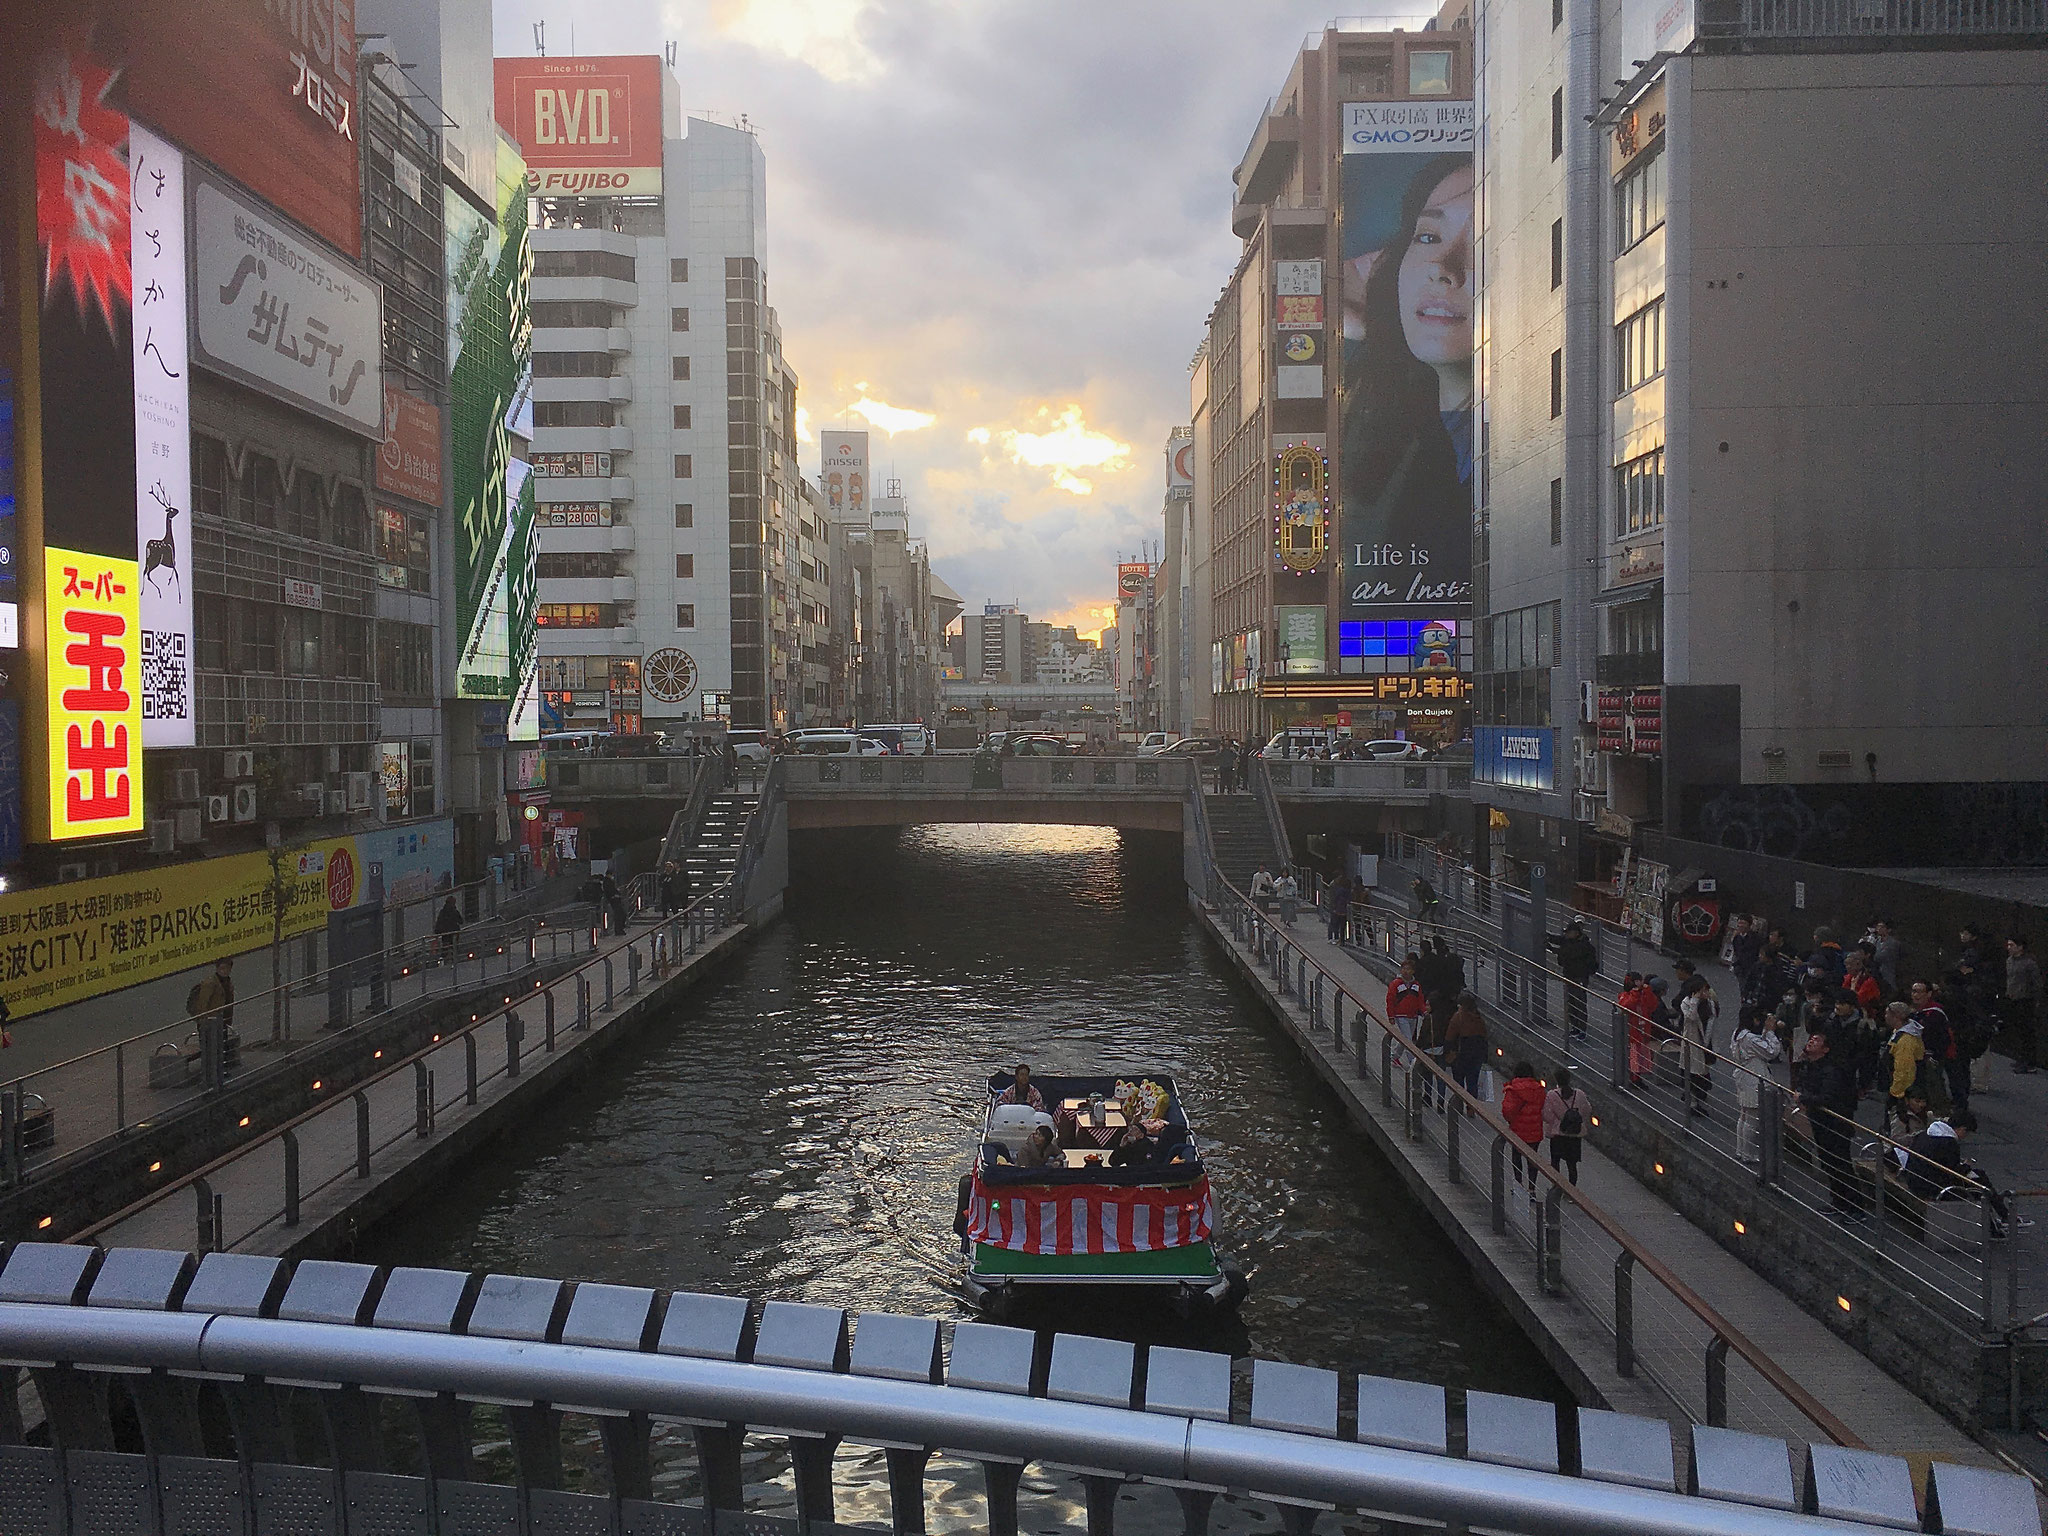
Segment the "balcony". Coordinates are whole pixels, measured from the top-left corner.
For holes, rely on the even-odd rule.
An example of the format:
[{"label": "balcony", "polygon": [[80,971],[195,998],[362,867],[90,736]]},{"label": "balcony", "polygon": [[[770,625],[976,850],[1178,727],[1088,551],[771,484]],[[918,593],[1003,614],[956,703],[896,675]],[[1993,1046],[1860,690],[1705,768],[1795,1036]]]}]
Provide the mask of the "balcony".
[{"label": "balcony", "polygon": [[634,483],[631,476],[615,475],[609,480],[609,497],[615,502],[625,501],[630,502],[634,497]]},{"label": "balcony", "polygon": [[614,326],[604,332],[604,348],[616,356],[629,355],[632,351],[631,335],[628,328]]},{"label": "balcony", "polygon": [[634,444],[633,434],[630,427],[621,424],[613,426],[609,431],[608,437],[610,450],[615,453],[632,452]]},{"label": "balcony", "polygon": [[637,284],[615,278],[596,276],[536,277],[532,280],[531,293],[534,301],[598,301],[622,308],[629,308],[637,305]]},{"label": "balcony", "polygon": [[1302,119],[1294,114],[1275,114],[1270,106],[1262,118],[1235,176],[1239,204],[1264,204],[1272,202],[1286,182],[1298,159],[1301,147]]},{"label": "balcony", "polygon": [[[601,576],[585,577],[543,577],[538,580],[539,601],[546,603],[606,604],[615,601],[614,584],[619,578]],[[630,592],[621,595],[631,597]]]},{"label": "balcony", "polygon": [[610,538],[608,547],[615,553],[631,553],[636,547],[635,531],[631,523],[615,522],[609,530],[601,530],[609,533]]},{"label": "balcony", "polygon": [[609,377],[605,382],[608,386],[607,397],[616,404],[623,404],[631,402],[633,398],[632,380],[630,374],[618,373]]},{"label": "balcony", "polygon": [[612,489],[617,477],[602,478],[592,477],[546,477],[534,479],[536,500],[542,503],[589,502],[613,499]]},{"label": "balcony", "polygon": [[637,585],[635,577],[630,574],[619,574],[611,579],[610,593],[613,602],[628,602],[635,601],[637,597]]}]

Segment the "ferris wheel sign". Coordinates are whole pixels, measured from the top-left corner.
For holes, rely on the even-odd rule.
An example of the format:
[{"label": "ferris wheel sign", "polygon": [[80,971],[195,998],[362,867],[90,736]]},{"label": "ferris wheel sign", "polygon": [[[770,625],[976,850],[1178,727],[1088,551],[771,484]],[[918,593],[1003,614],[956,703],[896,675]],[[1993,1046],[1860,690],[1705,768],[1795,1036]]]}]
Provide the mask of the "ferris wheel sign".
[{"label": "ferris wheel sign", "polygon": [[698,680],[698,667],[686,651],[675,647],[665,647],[647,656],[643,666],[643,687],[652,698],[663,703],[684,703],[695,694]]}]

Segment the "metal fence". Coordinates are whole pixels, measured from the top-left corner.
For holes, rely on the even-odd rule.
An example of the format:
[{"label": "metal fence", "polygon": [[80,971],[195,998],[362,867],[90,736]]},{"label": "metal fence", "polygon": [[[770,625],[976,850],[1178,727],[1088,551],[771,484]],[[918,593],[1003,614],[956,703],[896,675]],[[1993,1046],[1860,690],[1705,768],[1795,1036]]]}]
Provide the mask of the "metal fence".
[{"label": "metal fence", "polygon": [[2048,5],[2042,0],[1700,0],[1697,30],[1703,39],[1783,38],[2011,37],[2048,35]]},{"label": "metal fence", "polygon": [[[1902,1137],[1797,1103],[1788,1064],[1736,1061],[1725,1045],[1687,1048],[1677,1034],[1676,1008],[1669,1033],[1622,1009],[1613,984],[1597,977],[1582,986],[1529,957],[1526,933],[1510,946],[1500,936],[1527,895],[1447,864],[1430,852],[1427,873],[1450,910],[1433,921],[1380,905],[1356,910],[1354,937],[1396,963],[1428,937],[1444,937],[1472,966],[1468,983],[1484,999],[1497,1064],[1523,1054],[1541,1065],[1570,1067],[1581,1080],[1604,1083],[1603,1113],[1632,1122],[1631,1130],[1684,1145],[1699,1176],[1739,1184],[1747,1197],[1780,1201],[1791,1211],[1828,1224],[1843,1254],[1875,1276],[1976,1328],[1997,1333],[2017,1320],[2033,1236],[2007,1228],[1998,1211],[2012,1196],[1963,1179],[1935,1184],[1905,1175],[1909,1150]],[[1570,916],[1597,935],[1604,976],[1649,965],[1657,952],[1584,913]],[[1735,999],[1722,999],[1716,1039],[1728,1040],[1738,1010]],[[1412,844],[1389,852],[1415,856]]]},{"label": "metal fence", "polygon": [[1861,1443],[1846,1426],[1538,1154],[1515,1137],[1490,1104],[1463,1091],[1439,1064],[1416,1050],[1373,1002],[1348,989],[1311,950],[1227,882],[1215,880],[1213,904],[1234,935],[1251,949],[1284,995],[1303,1011],[1313,1031],[1328,1031],[1331,1047],[1377,1095],[1383,1109],[1398,1111],[1407,1140],[1430,1151],[1447,1184],[1486,1192],[1494,1232],[1516,1236],[1527,1249],[1538,1288],[1569,1295],[1613,1337],[1617,1374],[1646,1376],[1694,1421],[1714,1426],[1733,1425],[1798,1441],[1856,1446]]},{"label": "metal fence", "polygon": [[[607,1536],[838,1536],[842,1512],[878,1521],[894,1532],[1074,1530],[1109,1536],[1126,1516],[1146,1529],[1309,1530],[1323,1509],[1507,1532],[1590,1536],[1771,1536],[1908,1529],[2041,1536],[2029,1483],[2007,1474],[1935,1463],[1922,1509],[1903,1459],[1824,1444],[1793,1454],[1784,1442],[1693,1427],[1681,1484],[1670,1423],[1578,1408],[1562,1434],[1556,1405],[1470,1390],[1456,1413],[1441,1386],[1258,1360],[1238,1379],[1227,1354],[882,1313],[560,1280],[228,1255],[20,1244],[0,1272],[0,1400],[12,1405],[22,1367],[49,1411],[50,1445],[23,1445],[18,1416],[0,1427],[0,1515],[10,1536],[84,1536],[164,1529],[303,1533],[607,1532]],[[572,1457],[593,1440],[587,1477],[567,1476]],[[495,1480],[482,1441],[501,1444]]]}]

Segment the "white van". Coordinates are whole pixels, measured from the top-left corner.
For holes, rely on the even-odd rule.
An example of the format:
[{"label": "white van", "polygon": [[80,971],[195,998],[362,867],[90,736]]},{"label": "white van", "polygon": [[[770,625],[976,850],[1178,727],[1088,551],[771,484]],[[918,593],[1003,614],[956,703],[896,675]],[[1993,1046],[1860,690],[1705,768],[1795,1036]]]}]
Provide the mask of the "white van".
[{"label": "white van", "polygon": [[892,755],[913,756],[926,756],[930,749],[931,733],[924,725],[912,723],[896,724],[862,724],[858,729],[859,734],[882,743]]},{"label": "white van", "polygon": [[1145,734],[1138,744],[1137,751],[1139,755],[1150,756],[1158,755],[1179,739],[1178,733],[1165,731],[1155,731]]},{"label": "white van", "polygon": [[1313,755],[1327,749],[1334,750],[1340,738],[1336,730],[1325,727],[1292,727],[1275,732],[1259,756],[1266,758],[1301,758]]},{"label": "white van", "polygon": [[811,732],[794,741],[794,749],[798,756],[847,756],[876,757],[888,755],[888,749],[878,741],[846,732]]}]

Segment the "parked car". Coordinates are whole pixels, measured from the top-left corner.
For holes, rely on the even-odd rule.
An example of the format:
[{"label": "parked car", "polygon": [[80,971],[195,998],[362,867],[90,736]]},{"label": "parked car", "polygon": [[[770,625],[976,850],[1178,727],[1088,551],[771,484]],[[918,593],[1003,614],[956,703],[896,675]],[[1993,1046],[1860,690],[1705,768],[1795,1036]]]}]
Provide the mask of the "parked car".
[{"label": "parked car", "polygon": [[1073,751],[1065,737],[1051,734],[1013,734],[1007,736],[1001,748],[1001,755],[1015,757],[1061,757],[1073,755]]},{"label": "parked car", "polygon": [[1177,733],[1162,731],[1154,731],[1144,735],[1136,747],[1139,755],[1153,756],[1161,754],[1178,739]]},{"label": "parked car", "polygon": [[802,756],[844,756],[877,757],[889,755],[888,748],[874,739],[847,732],[832,732],[816,731],[805,733],[793,743],[795,754]]},{"label": "parked car", "polygon": [[1334,751],[1340,740],[1336,731],[1326,727],[1292,727],[1275,732],[1259,756],[1267,758],[1300,758],[1318,755],[1326,750]]},{"label": "parked car", "polygon": [[770,756],[767,743],[767,733],[759,730],[735,730],[727,732],[726,741],[731,744],[740,763],[749,765],[766,766]]},{"label": "parked car", "polygon": [[1206,760],[1219,753],[1223,745],[1218,738],[1197,736],[1178,739],[1162,748],[1157,755],[1164,757],[1193,757]]},{"label": "parked car", "polygon": [[1373,761],[1412,760],[1425,758],[1431,755],[1427,749],[1417,742],[1389,739],[1383,739],[1353,743],[1351,756]]}]

